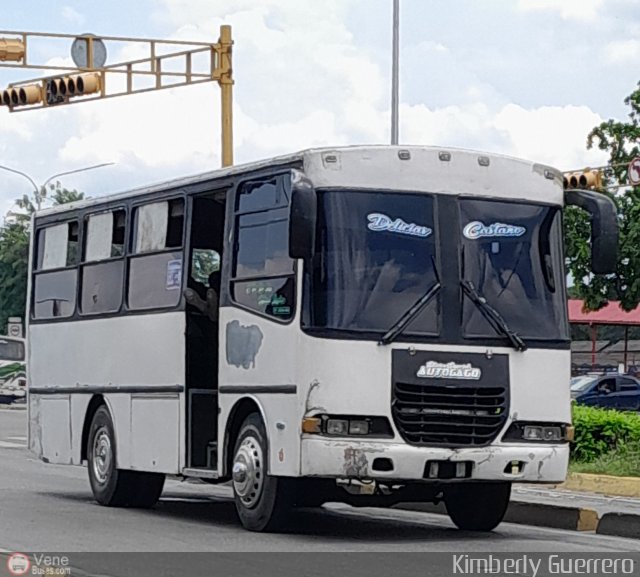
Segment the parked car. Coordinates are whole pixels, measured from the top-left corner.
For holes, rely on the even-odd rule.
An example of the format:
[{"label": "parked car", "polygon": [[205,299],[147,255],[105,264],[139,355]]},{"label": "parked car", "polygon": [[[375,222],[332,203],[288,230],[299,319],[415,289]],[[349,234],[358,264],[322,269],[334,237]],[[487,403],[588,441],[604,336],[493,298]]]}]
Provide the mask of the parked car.
[{"label": "parked car", "polygon": [[596,376],[590,375],[576,376],[571,379],[571,397],[578,404],[594,406],[611,409],[640,411],[640,380],[628,375],[610,374]]}]

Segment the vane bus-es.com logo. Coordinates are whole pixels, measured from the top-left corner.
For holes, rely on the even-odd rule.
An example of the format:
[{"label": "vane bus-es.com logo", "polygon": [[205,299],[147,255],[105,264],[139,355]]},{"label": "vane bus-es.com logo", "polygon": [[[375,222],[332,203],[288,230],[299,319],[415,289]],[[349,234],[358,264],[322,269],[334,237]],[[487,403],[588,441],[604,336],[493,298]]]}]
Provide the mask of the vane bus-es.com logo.
[{"label": "vane bus-es.com logo", "polygon": [[10,574],[16,576],[21,576],[26,575],[29,571],[31,567],[31,563],[28,556],[24,554],[20,553],[12,553],[8,558],[7,563],[7,567]]}]

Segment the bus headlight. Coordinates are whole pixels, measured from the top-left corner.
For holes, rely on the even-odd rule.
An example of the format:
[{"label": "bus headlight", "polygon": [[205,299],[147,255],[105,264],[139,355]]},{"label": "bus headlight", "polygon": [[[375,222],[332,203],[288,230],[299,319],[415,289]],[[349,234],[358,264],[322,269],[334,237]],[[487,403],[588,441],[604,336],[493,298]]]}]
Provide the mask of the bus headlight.
[{"label": "bus headlight", "polygon": [[303,418],[301,428],[303,434],[316,434],[328,436],[352,437],[361,436],[384,438],[393,438],[394,436],[389,420],[385,417],[354,416],[330,415],[323,414]]},{"label": "bus headlight", "polygon": [[563,423],[546,423],[524,422],[513,422],[501,440],[504,442],[516,442],[551,443],[559,443],[571,441],[573,437],[573,427]]},{"label": "bus headlight", "polygon": [[332,435],[345,436],[349,433],[349,421],[341,419],[327,419],[325,426],[325,430],[328,435]]}]

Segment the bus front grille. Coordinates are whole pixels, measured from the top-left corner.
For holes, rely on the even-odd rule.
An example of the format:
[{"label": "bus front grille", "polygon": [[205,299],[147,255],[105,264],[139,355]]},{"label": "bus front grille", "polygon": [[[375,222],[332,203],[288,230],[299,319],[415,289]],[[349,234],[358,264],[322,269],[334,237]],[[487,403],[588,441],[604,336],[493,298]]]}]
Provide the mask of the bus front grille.
[{"label": "bus front grille", "polygon": [[504,425],[508,415],[508,387],[500,386],[486,386],[414,384],[395,382],[393,390],[392,411],[395,424],[405,441],[413,445],[457,447],[482,446],[490,444],[496,437]]}]

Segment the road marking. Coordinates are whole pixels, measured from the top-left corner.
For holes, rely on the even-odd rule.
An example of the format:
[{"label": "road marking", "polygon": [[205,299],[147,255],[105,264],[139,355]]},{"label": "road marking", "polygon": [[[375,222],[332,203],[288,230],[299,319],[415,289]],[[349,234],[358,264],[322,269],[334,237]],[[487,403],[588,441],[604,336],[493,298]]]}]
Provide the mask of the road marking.
[{"label": "road marking", "polygon": [[10,441],[21,441],[26,443],[27,439],[27,437],[25,436],[12,436],[5,438]]},{"label": "road marking", "polygon": [[26,443],[17,443],[5,441],[0,441],[0,448],[24,448],[26,445]]}]

